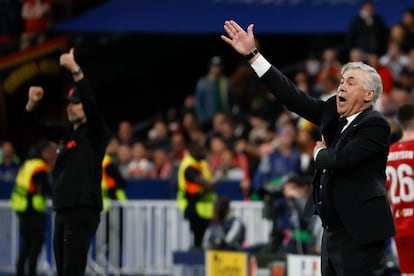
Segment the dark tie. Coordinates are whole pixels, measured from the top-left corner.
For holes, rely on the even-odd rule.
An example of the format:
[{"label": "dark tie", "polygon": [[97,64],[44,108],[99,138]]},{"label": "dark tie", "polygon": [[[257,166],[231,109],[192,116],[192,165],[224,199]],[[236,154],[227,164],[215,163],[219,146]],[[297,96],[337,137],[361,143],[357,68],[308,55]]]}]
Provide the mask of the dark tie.
[{"label": "dark tie", "polygon": [[335,145],[341,135],[341,132],[343,128],[347,123],[347,118],[345,117],[340,117],[338,120],[338,125],[334,136],[333,139],[332,145]]},{"label": "dark tie", "polygon": [[347,118],[345,117],[340,117],[339,120],[337,132],[339,134],[341,133],[343,128],[347,123]]}]

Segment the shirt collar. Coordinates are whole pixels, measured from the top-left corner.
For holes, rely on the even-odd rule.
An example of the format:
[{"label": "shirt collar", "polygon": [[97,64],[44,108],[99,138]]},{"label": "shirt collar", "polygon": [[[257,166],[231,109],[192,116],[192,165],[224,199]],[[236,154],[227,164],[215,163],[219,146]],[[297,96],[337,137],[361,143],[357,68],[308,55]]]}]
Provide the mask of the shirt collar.
[{"label": "shirt collar", "polygon": [[351,123],[362,111],[359,112],[350,116],[346,117],[347,121],[347,123],[344,127],[343,130],[348,127]]}]

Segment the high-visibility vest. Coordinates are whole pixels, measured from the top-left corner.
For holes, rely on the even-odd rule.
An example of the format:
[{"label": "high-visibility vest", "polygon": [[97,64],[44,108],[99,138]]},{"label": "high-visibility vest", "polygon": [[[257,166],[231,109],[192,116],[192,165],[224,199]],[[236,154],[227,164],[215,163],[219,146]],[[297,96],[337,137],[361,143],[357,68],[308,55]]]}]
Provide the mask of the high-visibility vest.
[{"label": "high-visibility vest", "polygon": [[108,196],[108,191],[111,190],[115,189],[115,193],[116,199],[120,201],[124,201],[127,199],[125,191],[122,188],[116,187],[116,183],[115,179],[108,175],[106,172],[107,167],[112,163],[112,158],[107,154],[105,154],[105,155],[102,162],[102,178],[101,185],[102,189],[103,207],[104,211],[109,211],[110,207],[110,203],[112,199]]},{"label": "high-visibility vest", "polygon": [[206,192],[201,186],[196,183],[193,183],[185,179],[185,172],[188,167],[193,167],[200,171],[205,178],[209,179],[213,176],[208,166],[208,163],[204,160],[199,161],[193,158],[191,155],[187,154],[183,159],[179,167],[178,174],[178,184],[177,201],[179,209],[184,212],[187,207],[188,203],[188,199],[186,198],[186,194],[200,194],[200,199],[195,203],[195,208],[199,216],[206,219],[211,219],[213,216],[214,202],[217,196],[215,192]]},{"label": "high-visibility vest", "polygon": [[39,212],[45,212],[46,208],[46,199],[41,192],[36,186],[33,180],[33,176],[37,173],[44,171],[49,173],[49,167],[42,159],[38,158],[26,160],[18,172],[16,179],[15,187],[12,193],[11,197],[10,206],[18,212],[22,212],[26,211],[29,205],[29,195],[32,195],[32,199],[31,202],[33,209]]}]

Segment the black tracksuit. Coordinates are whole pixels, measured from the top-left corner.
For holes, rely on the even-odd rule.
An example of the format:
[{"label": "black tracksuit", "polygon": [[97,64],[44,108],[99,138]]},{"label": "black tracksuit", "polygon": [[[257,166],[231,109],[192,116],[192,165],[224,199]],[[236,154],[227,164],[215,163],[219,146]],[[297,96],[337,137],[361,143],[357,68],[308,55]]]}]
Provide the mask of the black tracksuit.
[{"label": "black tracksuit", "polygon": [[63,275],[71,276],[84,275],[86,266],[87,255],[91,240],[99,224],[102,207],[102,193],[101,189],[102,163],[106,147],[111,133],[99,110],[94,97],[93,92],[87,79],[83,79],[77,83],[79,93],[87,119],[87,123],[83,124],[75,131],[72,126],[51,125],[36,121],[32,112],[25,112],[25,124],[36,125],[36,129],[41,135],[59,143],[58,155],[53,172],[53,206],[56,213],[54,235],[53,241],[57,272],[59,276]]}]

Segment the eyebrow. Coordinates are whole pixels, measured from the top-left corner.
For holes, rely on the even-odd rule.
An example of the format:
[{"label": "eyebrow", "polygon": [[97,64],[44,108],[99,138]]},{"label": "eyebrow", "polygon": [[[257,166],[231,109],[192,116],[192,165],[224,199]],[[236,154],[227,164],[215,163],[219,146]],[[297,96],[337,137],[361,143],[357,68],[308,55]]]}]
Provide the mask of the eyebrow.
[{"label": "eyebrow", "polygon": [[357,78],[353,76],[348,76],[350,77],[344,78],[342,75],[341,80],[357,80]]}]

